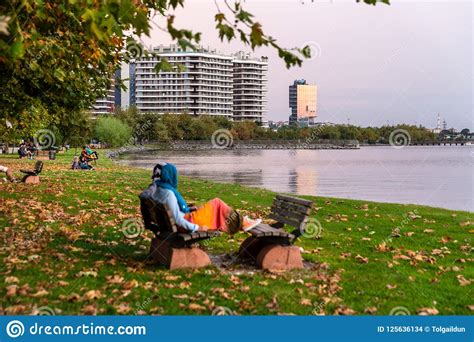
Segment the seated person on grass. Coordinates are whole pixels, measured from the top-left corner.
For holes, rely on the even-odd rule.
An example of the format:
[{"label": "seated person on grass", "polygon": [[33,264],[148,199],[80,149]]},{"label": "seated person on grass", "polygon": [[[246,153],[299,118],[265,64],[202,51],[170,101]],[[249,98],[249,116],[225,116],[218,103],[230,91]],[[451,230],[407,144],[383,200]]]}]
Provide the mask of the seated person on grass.
[{"label": "seated person on grass", "polygon": [[149,188],[144,191],[144,195],[149,196],[158,203],[165,204],[169,209],[177,225],[183,230],[193,232],[198,231],[217,230],[232,234],[241,230],[248,231],[257,226],[261,221],[260,219],[254,220],[240,214],[229,206],[219,198],[215,198],[200,207],[189,207],[177,189],[178,183],[178,173],[176,168],[173,164],[165,163],[161,163],[155,166],[152,177],[154,181]]},{"label": "seated person on grass", "polygon": [[90,161],[86,160],[81,162],[80,163],[80,169],[87,170],[92,170],[94,169],[92,165],[91,166]]},{"label": "seated person on grass", "polygon": [[82,159],[87,161],[96,160],[98,159],[98,155],[96,151],[92,151],[89,146],[90,145],[85,145],[82,150],[81,153],[81,157]]},{"label": "seated person on grass", "polygon": [[31,151],[29,151],[26,144],[22,142],[18,150],[19,158],[21,159],[25,157],[31,158],[32,154],[31,155]]},{"label": "seated person on grass", "polygon": [[74,156],[73,161],[71,165],[71,169],[74,170],[76,170],[81,169],[81,165],[79,161],[79,157],[78,156]]},{"label": "seated person on grass", "polygon": [[14,182],[15,180],[15,179],[12,172],[10,168],[6,167],[7,166],[0,165],[0,172],[6,174],[7,178],[10,182]]}]

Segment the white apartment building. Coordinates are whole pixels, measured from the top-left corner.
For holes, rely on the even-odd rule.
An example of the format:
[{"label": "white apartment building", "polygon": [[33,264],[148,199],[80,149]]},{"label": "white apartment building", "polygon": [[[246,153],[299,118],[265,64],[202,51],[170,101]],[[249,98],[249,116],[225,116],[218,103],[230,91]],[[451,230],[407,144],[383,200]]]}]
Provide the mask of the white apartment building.
[{"label": "white apartment building", "polygon": [[92,105],[91,113],[94,115],[109,114],[113,112],[114,111],[115,103],[115,87],[112,87],[112,88],[108,90],[106,97],[101,98],[96,100],[93,106]]},{"label": "white apartment building", "polygon": [[234,55],[233,66],[233,119],[237,121],[247,120],[260,122],[266,126],[266,106],[268,57],[252,58],[247,54],[240,52]]},{"label": "white apartment building", "polygon": [[[139,111],[166,114],[219,115],[232,118],[232,111],[233,89],[232,76],[233,58],[218,53],[214,50],[200,48],[196,50],[183,51],[178,45],[160,46],[153,49],[153,53],[158,54],[140,58],[135,62],[134,73],[131,77],[134,81],[134,103]],[[161,71],[157,74],[154,68],[164,56],[173,67],[173,71],[167,72]],[[177,70],[179,65],[185,68],[181,71]]]}]

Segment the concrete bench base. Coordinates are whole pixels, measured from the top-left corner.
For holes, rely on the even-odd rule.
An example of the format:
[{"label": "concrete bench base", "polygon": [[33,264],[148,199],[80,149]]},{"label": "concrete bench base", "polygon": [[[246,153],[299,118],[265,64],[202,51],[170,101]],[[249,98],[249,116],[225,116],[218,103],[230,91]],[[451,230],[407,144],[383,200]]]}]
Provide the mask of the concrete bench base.
[{"label": "concrete bench base", "polygon": [[148,258],[154,262],[166,266],[171,270],[175,269],[192,268],[199,268],[209,266],[211,261],[207,253],[197,247],[191,247],[175,248],[170,245],[167,241],[156,238],[153,238]]},{"label": "concrete bench base", "polygon": [[40,184],[40,177],[38,176],[25,176],[23,180],[24,183],[27,184]]},{"label": "concrete bench base", "polygon": [[288,245],[281,245],[271,241],[271,239],[267,240],[252,236],[248,238],[241,244],[239,252],[239,257],[253,260],[260,269],[277,269],[281,270],[300,269],[304,267],[299,247]]},{"label": "concrete bench base", "polygon": [[284,270],[297,269],[305,268],[304,267],[299,247],[295,246],[268,245],[261,250],[258,254],[256,263],[259,268],[264,269]]}]

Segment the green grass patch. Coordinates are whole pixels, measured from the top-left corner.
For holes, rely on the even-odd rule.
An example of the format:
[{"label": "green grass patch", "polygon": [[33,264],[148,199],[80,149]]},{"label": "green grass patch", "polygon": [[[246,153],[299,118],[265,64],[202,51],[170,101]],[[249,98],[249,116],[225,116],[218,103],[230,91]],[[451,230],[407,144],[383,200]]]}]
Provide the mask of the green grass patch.
[{"label": "green grass patch", "polygon": [[[287,272],[266,272],[240,265],[223,268],[214,266],[199,270],[171,271],[145,263],[152,233],[145,231],[136,239],[127,239],[122,232],[125,223],[140,219],[138,195],[150,182],[150,172],[118,165],[102,156],[95,171],[73,171],[68,169],[73,155],[69,153],[58,155],[56,161],[46,161],[39,186],[0,182],[1,293],[1,314],[31,314],[49,308],[58,314],[209,314],[221,305],[238,315],[257,314],[371,314],[388,315],[395,307],[403,307],[411,313],[468,314],[472,313],[472,280],[474,276],[472,265],[472,239],[474,217],[472,213],[420,206],[303,196],[314,201],[315,210],[311,217],[322,225],[321,237],[303,237],[296,242],[303,250],[303,257],[311,266],[304,270]],[[199,204],[218,196],[241,212],[266,218],[275,193],[265,190],[193,179],[182,177],[180,189],[187,200]],[[242,233],[231,237],[224,235],[201,246],[211,254],[235,254],[246,235]],[[33,168],[34,161],[19,160],[11,156],[0,156],[0,164],[12,167],[19,178],[19,168]]]}]

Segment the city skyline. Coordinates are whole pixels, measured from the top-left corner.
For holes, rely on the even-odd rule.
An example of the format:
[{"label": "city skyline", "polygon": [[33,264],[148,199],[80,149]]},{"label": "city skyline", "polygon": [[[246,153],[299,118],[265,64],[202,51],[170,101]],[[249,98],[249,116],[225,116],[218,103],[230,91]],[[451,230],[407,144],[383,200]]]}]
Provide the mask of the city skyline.
[{"label": "city skyline", "polygon": [[[298,3],[290,1],[275,1],[270,7],[268,0],[242,3],[262,24],[265,32],[275,37],[285,47],[311,46],[314,57],[303,62],[303,67],[288,70],[271,48],[261,48],[251,52],[249,48],[237,41],[223,43],[218,39],[213,20],[215,9],[213,2],[201,1],[187,3],[184,9],[177,10],[176,22],[179,27],[192,27],[203,34],[201,44],[228,53],[240,50],[246,51],[257,57],[269,56],[267,120],[282,121],[287,120],[290,113],[287,98],[288,85],[295,79],[305,79],[310,83],[318,85],[319,111],[317,120],[339,123],[349,123],[361,126],[378,126],[401,123],[422,125],[428,127],[436,127],[436,114],[441,113],[451,127],[472,127],[472,50],[467,42],[471,41],[472,16],[470,2],[447,3],[407,2],[394,1],[391,6],[380,4],[375,7],[341,1],[330,3]],[[150,38],[141,37],[145,45],[169,44],[172,40],[156,27]],[[287,18],[296,18],[294,23]],[[164,24],[157,20],[156,25]]]}]

